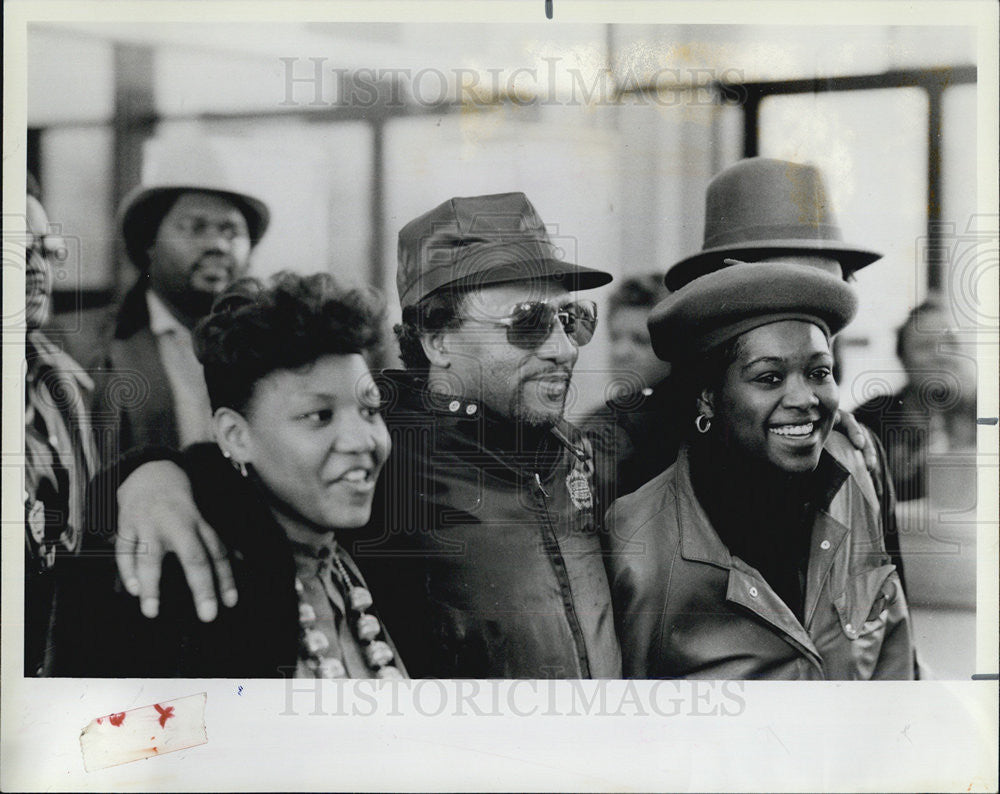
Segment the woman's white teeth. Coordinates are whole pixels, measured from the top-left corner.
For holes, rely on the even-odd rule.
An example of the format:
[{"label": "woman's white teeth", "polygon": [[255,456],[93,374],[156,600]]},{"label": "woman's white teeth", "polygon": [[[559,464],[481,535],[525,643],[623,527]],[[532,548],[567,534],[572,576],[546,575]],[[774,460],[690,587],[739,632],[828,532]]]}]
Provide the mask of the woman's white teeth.
[{"label": "woman's white teeth", "polygon": [[785,425],[778,427],[770,428],[770,432],[780,435],[787,436],[807,436],[813,432],[813,422],[801,425]]},{"label": "woman's white teeth", "polygon": [[366,480],[368,476],[368,472],[363,469],[351,469],[342,476],[342,479],[352,482],[360,482]]}]

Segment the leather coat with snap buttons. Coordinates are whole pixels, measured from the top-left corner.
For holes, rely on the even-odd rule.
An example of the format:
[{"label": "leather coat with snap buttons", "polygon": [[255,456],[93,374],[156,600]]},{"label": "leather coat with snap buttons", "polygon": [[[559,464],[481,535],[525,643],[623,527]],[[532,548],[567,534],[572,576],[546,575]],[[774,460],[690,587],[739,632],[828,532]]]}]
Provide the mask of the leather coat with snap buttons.
[{"label": "leather coat with snap buttons", "polygon": [[755,569],[731,553],[718,536],[697,498],[691,482],[688,449],[683,447],[675,464],[634,493],[616,501],[608,512],[607,525],[612,553],[608,564],[626,678],[800,679],[913,679],[914,655],[908,610],[900,580],[886,553],[874,487],[860,454],[840,434],[832,433],[822,453],[834,464],[820,467],[832,479],[829,502],[821,505],[813,520],[806,572],[804,612],[801,622]]}]

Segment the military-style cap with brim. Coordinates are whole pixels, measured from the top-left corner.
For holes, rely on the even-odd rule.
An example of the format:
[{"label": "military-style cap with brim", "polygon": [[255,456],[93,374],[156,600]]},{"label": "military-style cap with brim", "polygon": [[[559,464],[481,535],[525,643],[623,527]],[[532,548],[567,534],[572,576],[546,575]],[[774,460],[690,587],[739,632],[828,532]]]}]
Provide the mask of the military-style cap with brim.
[{"label": "military-style cap with brim", "polygon": [[784,320],[801,320],[819,325],[829,337],[836,334],[852,320],[857,310],[858,301],[853,288],[840,278],[814,267],[782,263],[737,264],[697,278],[663,300],[652,310],[648,323],[653,350],[660,359],[676,363],[693,360],[710,350],[755,328]]},{"label": "military-style cap with brim", "polygon": [[559,280],[571,291],[596,288],[613,280],[610,273],[563,261],[556,246],[552,243],[541,219],[524,194],[512,193],[452,198],[406,224],[399,232],[397,286],[402,307],[412,306],[432,294],[447,288],[466,289],[525,280]]},{"label": "military-style cap with brim", "polygon": [[181,194],[191,192],[207,193],[219,196],[234,204],[246,220],[252,246],[256,246],[268,227],[270,215],[267,205],[259,199],[243,193],[203,184],[158,184],[154,186],[140,186],[132,190],[122,202],[120,212],[120,224],[128,257],[142,271],[148,266],[147,248],[152,244],[164,215]]},{"label": "military-style cap with brim", "polygon": [[821,173],[816,166],[758,157],[742,160],[714,177],[708,187],[706,197],[706,216],[702,251],[671,266],[665,276],[666,287],[676,290],[697,277],[727,266],[724,259],[731,258],[750,262],[775,256],[806,255],[829,257],[839,262],[845,277],[882,257],[880,253],[845,243],[827,194]]}]

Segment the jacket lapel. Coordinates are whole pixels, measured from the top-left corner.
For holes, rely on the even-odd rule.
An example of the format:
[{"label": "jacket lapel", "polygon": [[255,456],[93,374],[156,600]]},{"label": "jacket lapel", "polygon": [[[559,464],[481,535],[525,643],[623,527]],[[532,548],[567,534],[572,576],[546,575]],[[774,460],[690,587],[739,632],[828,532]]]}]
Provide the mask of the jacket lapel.
[{"label": "jacket lapel", "polygon": [[[822,511],[817,514],[813,528],[806,580],[805,609],[804,614],[805,626],[810,628],[822,594],[826,587],[832,592],[842,592],[843,582],[847,570],[850,553],[850,544],[845,542],[849,534],[849,528],[828,512]],[[827,583],[831,576],[839,581]]]},{"label": "jacket lapel", "polygon": [[757,571],[738,558],[733,557],[733,565],[730,570],[726,597],[729,602],[740,606],[752,612],[779,632],[810,658],[818,667],[822,668],[822,659],[810,636],[789,608],[773,591]]},{"label": "jacket lapel", "polygon": [[[122,370],[140,373],[149,392],[143,400],[135,400],[121,408],[128,428],[130,446],[158,444],[176,447],[180,444],[174,413],[172,391],[161,361],[155,337],[148,327],[138,331],[126,340],[115,339],[112,343],[112,359]],[[109,372],[109,376],[113,378],[119,373]]]}]

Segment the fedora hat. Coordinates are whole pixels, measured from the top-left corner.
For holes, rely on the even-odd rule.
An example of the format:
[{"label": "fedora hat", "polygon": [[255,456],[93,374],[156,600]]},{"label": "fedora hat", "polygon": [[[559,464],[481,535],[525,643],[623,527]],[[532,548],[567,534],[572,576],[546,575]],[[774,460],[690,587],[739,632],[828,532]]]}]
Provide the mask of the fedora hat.
[{"label": "fedora hat", "polygon": [[695,279],[666,297],[650,313],[648,324],[653,350],[660,359],[674,363],[696,360],[710,350],[757,327],[784,320],[802,320],[819,326],[828,337],[837,333],[853,319],[859,303],[853,287],[843,280],[819,268],[799,264],[767,262],[754,264],[740,263],[724,271],[719,270]]},{"label": "fedora hat", "polygon": [[664,282],[672,290],[677,290],[695,278],[727,266],[724,260],[730,258],[752,262],[774,256],[803,255],[830,257],[839,262],[845,278],[855,271],[881,258],[881,254],[845,243],[827,194],[821,173],[816,166],[774,159],[757,157],[742,160],[714,177],[707,188],[703,246],[700,252],[682,260],[668,269]]},{"label": "fedora hat", "polygon": [[467,288],[535,279],[555,279],[563,282],[569,290],[597,288],[613,280],[610,273],[563,261],[557,248],[552,242],[538,213],[522,192],[452,198],[406,224],[399,233],[397,283],[401,306],[405,308],[446,287]]},{"label": "fedora hat", "polygon": [[224,141],[184,138],[168,140],[155,139],[148,142],[145,151],[142,183],[126,195],[119,208],[119,224],[129,259],[143,272],[148,266],[147,250],[155,238],[162,219],[179,196],[188,192],[201,192],[220,196],[235,205],[247,222],[251,246],[256,246],[268,227],[270,215],[267,205],[260,199],[242,189],[241,181],[234,168],[227,168],[223,151]]}]

